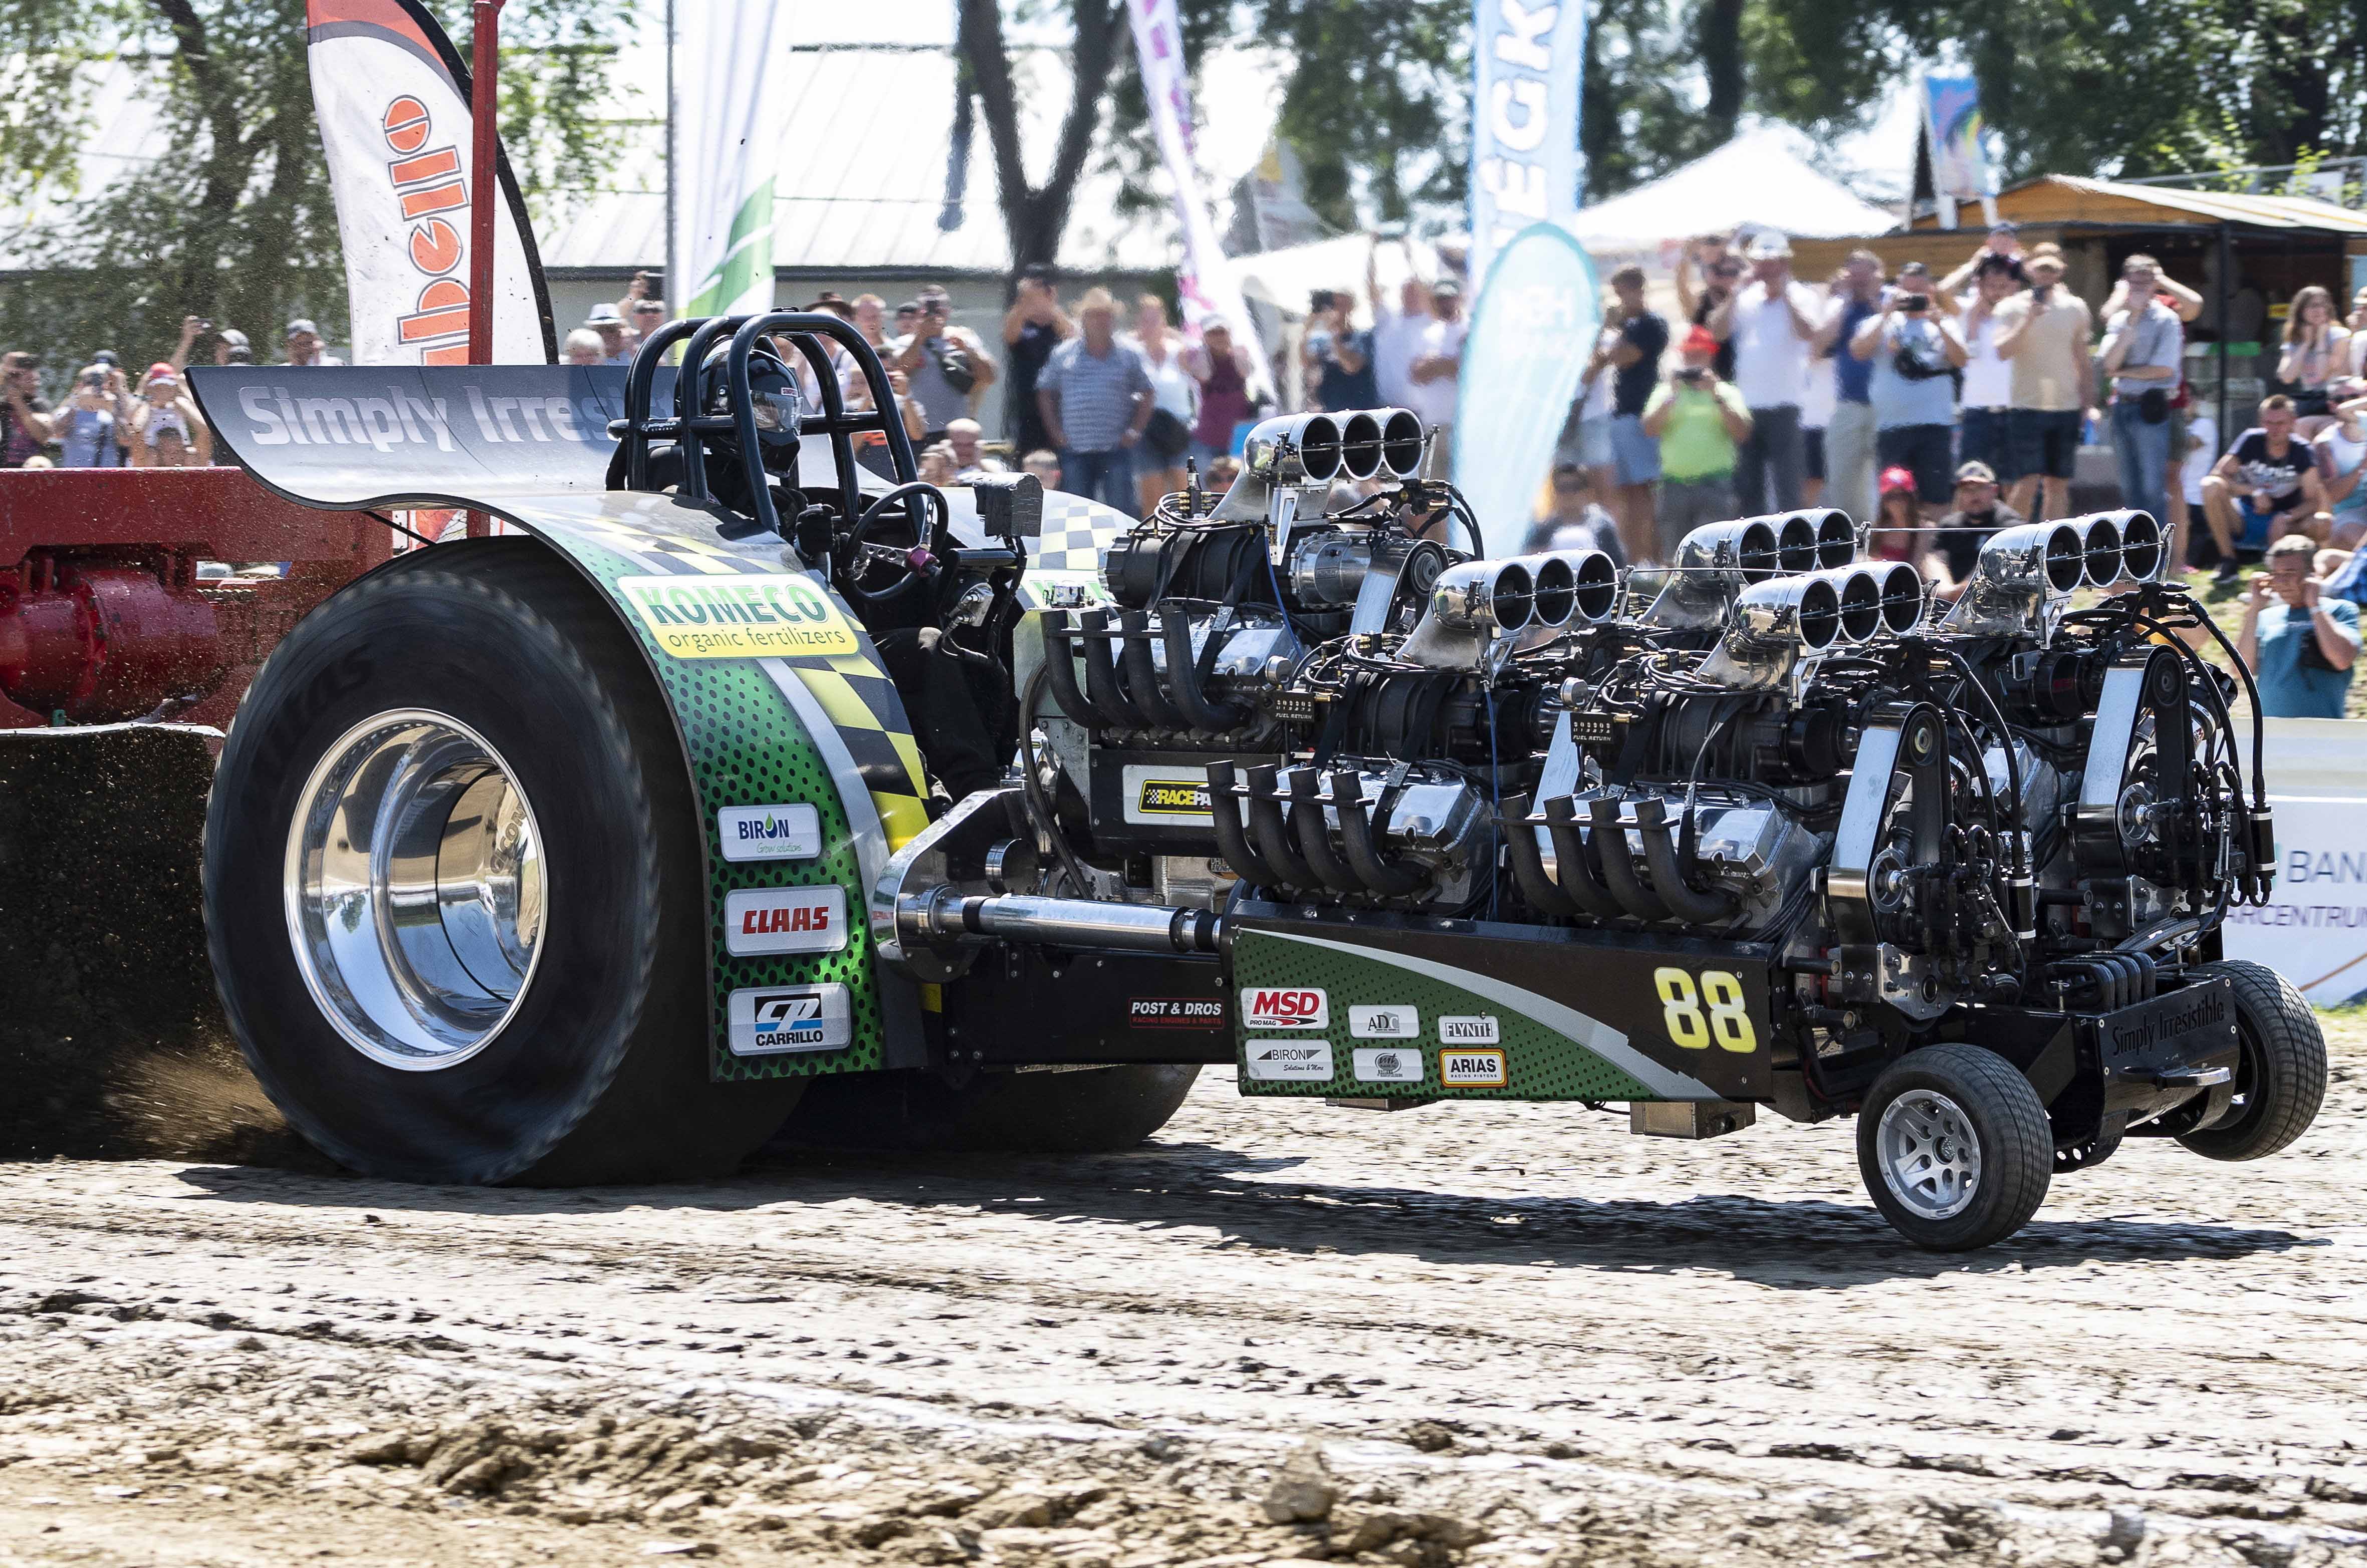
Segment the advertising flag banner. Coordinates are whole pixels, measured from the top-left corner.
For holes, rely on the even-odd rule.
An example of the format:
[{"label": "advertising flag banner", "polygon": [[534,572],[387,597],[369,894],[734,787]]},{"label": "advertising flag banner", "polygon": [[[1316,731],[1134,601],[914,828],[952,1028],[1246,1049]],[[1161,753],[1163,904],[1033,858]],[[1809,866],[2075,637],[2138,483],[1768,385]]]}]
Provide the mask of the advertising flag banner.
[{"label": "advertising flag banner", "polygon": [[[348,284],[351,358],[365,365],[464,364],[468,358],[470,203],[474,179],[469,75],[444,29],[416,0],[307,0],[308,62],[320,132],[331,178]],[[523,203],[504,157],[497,166],[493,357],[496,363],[549,364],[556,359],[556,343],[542,271]]]},{"label": "advertising flag banner", "polygon": [[770,310],[775,303],[774,229],[776,182],[792,98],[777,85],[789,79],[780,59],[789,41],[794,8],[770,0],[697,0],[672,6],[676,79],[686,85],[675,102],[671,254],[681,277],[668,280],[682,315],[724,315]]},{"label": "advertising flag banner", "polygon": [[1470,284],[1484,289],[1492,259],[1514,234],[1535,221],[1567,222],[1576,212],[1584,172],[1579,149],[1580,102],[1586,22],[1584,0],[1551,0],[1532,6],[1520,0],[1476,0],[1474,34],[1475,86],[1470,182]]},{"label": "advertising flag banner", "polygon": [[1452,476],[1479,521],[1486,554],[1492,559],[1520,553],[1529,531],[1535,498],[1603,321],[1598,286],[1591,260],[1568,230],[1547,221],[1523,229],[1499,252],[1465,340]]},{"label": "advertising flag banner", "polygon": [[1127,0],[1150,116],[1164,165],[1172,186],[1185,255],[1177,276],[1184,324],[1195,338],[1202,322],[1213,317],[1227,321],[1237,344],[1251,349],[1253,363],[1250,377],[1251,389],[1271,390],[1271,376],[1254,320],[1231,272],[1224,265],[1224,254],[1202,193],[1193,154],[1191,96],[1174,0]]},{"label": "advertising flag banner", "polygon": [[1983,140],[1985,126],[1976,78],[1965,76],[1927,76],[1924,80],[1923,104],[1934,191],[1942,195],[1966,197],[1995,197],[1998,184]]}]

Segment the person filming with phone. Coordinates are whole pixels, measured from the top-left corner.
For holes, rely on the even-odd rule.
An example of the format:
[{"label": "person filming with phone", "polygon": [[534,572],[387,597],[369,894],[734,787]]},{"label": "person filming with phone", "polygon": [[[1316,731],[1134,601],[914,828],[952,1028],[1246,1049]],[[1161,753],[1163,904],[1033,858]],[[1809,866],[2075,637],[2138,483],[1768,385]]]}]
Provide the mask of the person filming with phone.
[{"label": "person filming with phone", "polygon": [[2267,571],[2255,575],[2246,596],[2237,646],[2258,684],[2263,717],[2342,718],[2361,641],[2358,606],[2321,592],[2324,584],[2311,573],[2317,543],[2306,536],[2292,533],[2276,540],[2266,552]]},{"label": "person filming with phone", "polygon": [[[2010,494],[2012,509],[2033,521],[2066,516],[2085,412],[2092,401],[2091,314],[2084,299],[2062,285],[2066,265],[2059,247],[2048,242],[2032,248],[2022,263],[2031,288],[1996,306],[1995,353],[2011,366],[2007,471],[2013,475]],[[2043,491],[2044,513],[2033,510]]]}]

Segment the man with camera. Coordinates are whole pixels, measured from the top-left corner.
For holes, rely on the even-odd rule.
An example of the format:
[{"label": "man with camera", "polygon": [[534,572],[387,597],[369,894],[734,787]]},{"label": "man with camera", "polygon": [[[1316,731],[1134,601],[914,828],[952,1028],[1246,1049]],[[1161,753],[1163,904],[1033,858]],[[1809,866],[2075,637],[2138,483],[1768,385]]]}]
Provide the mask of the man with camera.
[{"label": "man with camera", "polygon": [[1737,477],[1739,502],[1746,514],[1794,510],[1801,506],[1806,454],[1799,415],[1812,345],[1822,325],[1822,302],[1792,274],[1792,249],[1783,234],[1762,231],[1744,250],[1753,277],[1711,313],[1710,331],[1734,346],[1735,384],[1750,410],[1753,427],[1738,456]]},{"label": "man with camera", "polygon": [[[2151,255],[2132,254],[2124,265],[2126,307],[2108,317],[2101,355],[2102,369],[2111,378],[2112,438],[2124,503],[2145,511],[2161,522],[2169,522],[2168,483],[2172,432],[2169,405],[2183,367],[2183,330],[2178,312],[2158,297],[2159,265]],[[2170,561],[2183,565],[2185,540],[2174,535],[2170,540]]]},{"label": "man with camera", "polygon": [[[2070,489],[2086,411],[2092,401],[2091,314],[2084,299],[2061,285],[2066,266],[2059,247],[2048,242],[2032,249],[2022,262],[2030,288],[1999,304],[1991,312],[1998,324],[1994,349],[2011,366],[2008,471],[2014,475],[2010,495],[2013,509],[2033,521],[2068,515]],[[2043,491],[2045,512],[2033,511]]]},{"label": "man with camera", "polygon": [[1734,476],[1739,445],[1750,436],[1753,417],[1738,389],[1716,376],[1713,365],[1718,345],[1715,335],[1704,326],[1690,327],[1681,344],[1681,363],[1651,394],[1641,417],[1641,433],[1659,443],[1661,482],[1655,544],[1657,559],[1673,562],[1678,543],[1695,526],[1736,516]]},{"label": "man with camera", "polygon": [[1952,500],[1955,406],[1954,371],[1965,365],[1966,351],[1954,326],[1935,306],[1932,281],[1924,264],[1913,261],[1901,268],[1878,313],[1863,321],[1849,344],[1852,356],[1871,366],[1870,399],[1874,416],[1877,457],[1884,468],[1902,468],[1913,476],[1919,512],[1926,525],[1939,517]]},{"label": "man with camera", "polygon": [[1870,519],[1876,510],[1876,423],[1872,402],[1872,362],[1851,350],[1860,328],[1881,315],[1886,293],[1880,256],[1862,247],[1850,253],[1833,287],[1813,350],[1832,361],[1835,402],[1825,430],[1826,502],[1845,511],[1854,519]]},{"label": "man with camera", "polygon": [[950,297],[941,286],[924,288],[915,299],[920,312],[910,334],[898,344],[889,367],[908,377],[910,399],[919,406],[925,429],[924,442],[942,440],[949,423],[972,412],[980,393],[995,383],[999,369],[980,338],[968,328],[952,324]]},{"label": "man with camera", "polygon": [[1323,289],[1313,292],[1309,317],[1302,345],[1302,364],[1309,396],[1308,409],[1319,412],[1350,412],[1380,406],[1371,333],[1355,328],[1350,317],[1354,299],[1349,291]]}]

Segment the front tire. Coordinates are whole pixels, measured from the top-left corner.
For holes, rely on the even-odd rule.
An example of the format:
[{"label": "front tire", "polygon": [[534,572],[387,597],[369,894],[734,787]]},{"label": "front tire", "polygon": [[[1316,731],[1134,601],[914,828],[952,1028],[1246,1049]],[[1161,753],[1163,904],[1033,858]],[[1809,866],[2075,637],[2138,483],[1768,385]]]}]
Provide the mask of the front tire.
[{"label": "front tire", "polygon": [[321,605],[281,642],[249,692],[225,746],[209,807],[204,859],[207,924],[216,983],[248,1065],[292,1124],[333,1158],[368,1174],[428,1183],[575,1184],[700,1178],[726,1173],[780,1123],[801,1081],[710,1082],[704,872],[694,800],[672,720],[639,649],[598,593],[544,546],[508,540],[439,546],[371,573]]},{"label": "front tire", "polygon": [[2044,1106],[2027,1079],[2002,1057],[1976,1046],[1949,1043],[1916,1051],[1885,1069],[1873,1085],[1860,1111],[1857,1139],[1862,1179],[1886,1220],[1915,1247],[1942,1253],[1976,1250],[2013,1235],[2033,1215],[2046,1195],[2054,1162],[2053,1134]]},{"label": "front tire", "polygon": [[2241,1052],[2229,1109],[2215,1123],[2180,1135],[2178,1141],[2190,1150],[2217,1160],[2244,1161],[2265,1157],[2289,1145],[2311,1124],[2322,1103],[2328,1076],[2326,1043],[2315,1012],[2292,983],[2272,968],[2248,960],[2222,960],[2199,965],[2191,972],[2200,978],[2225,977],[2233,987]]}]

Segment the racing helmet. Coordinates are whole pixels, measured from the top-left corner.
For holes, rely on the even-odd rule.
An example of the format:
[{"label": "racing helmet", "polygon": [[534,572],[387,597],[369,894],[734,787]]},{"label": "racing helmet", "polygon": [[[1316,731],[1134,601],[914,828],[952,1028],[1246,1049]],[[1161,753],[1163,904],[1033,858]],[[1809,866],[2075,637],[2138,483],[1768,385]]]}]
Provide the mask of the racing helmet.
[{"label": "racing helmet", "polygon": [[[765,469],[780,473],[793,459],[803,434],[804,401],[798,377],[771,343],[761,341],[752,346],[748,362],[752,406]],[[724,415],[731,412],[731,393],[725,369],[729,348],[719,347],[705,367],[706,412]],[[736,435],[719,434],[707,440],[710,452],[736,451]]]}]

